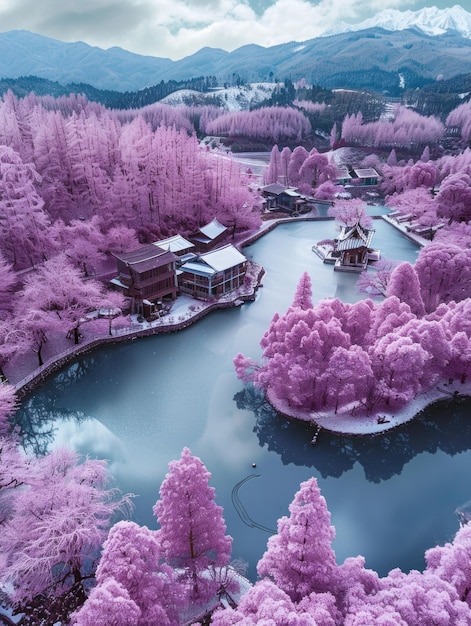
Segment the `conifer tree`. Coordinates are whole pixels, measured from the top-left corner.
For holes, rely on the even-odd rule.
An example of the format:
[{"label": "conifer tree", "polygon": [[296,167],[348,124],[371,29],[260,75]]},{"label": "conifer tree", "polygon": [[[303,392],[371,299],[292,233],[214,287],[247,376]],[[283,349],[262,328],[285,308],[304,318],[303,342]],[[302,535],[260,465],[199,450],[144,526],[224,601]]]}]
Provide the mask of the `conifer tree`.
[{"label": "conifer tree", "polygon": [[160,488],[160,498],[153,508],[160,527],[160,542],[162,555],[171,566],[185,569],[185,578],[191,583],[193,600],[197,603],[205,601],[218,590],[208,575],[212,569],[228,565],[231,553],[232,538],[226,534],[226,526],[223,519],[222,508],[215,503],[215,489],[209,486],[210,474],[200,459],[193,456],[188,448],[183,448],[180,460],[169,462],[169,471]]},{"label": "conifer tree", "polygon": [[268,539],[267,550],[257,565],[258,576],[266,576],[270,578],[296,602],[313,592],[320,593],[333,590],[336,585],[337,567],[334,552],[331,545],[335,535],[335,529],[330,523],[330,514],[315,478],[303,482],[289,507],[290,517],[284,516],[278,522],[278,533]]}]

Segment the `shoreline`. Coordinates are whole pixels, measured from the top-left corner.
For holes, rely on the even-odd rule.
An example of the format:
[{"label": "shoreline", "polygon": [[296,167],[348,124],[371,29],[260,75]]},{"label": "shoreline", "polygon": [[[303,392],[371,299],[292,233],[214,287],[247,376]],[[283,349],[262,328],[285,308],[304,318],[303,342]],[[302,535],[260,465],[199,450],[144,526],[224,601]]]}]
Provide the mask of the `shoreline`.
[{"label": "shoreline", "polygon": [[[215,310],[238,307],[247,302],[254,301],[265,272],[264,268],[253,261],[248,261],[252,274],[250,284],[226,295],[214,302],[199,301],[189,297],[180,295],[175,302],[179,304],[186,298],[190,304],[183,308],[184,312],[175,322],[173,307],[167,316],[153,322],[116,330],[112,335],[104,335],[90,338],[81,344],[72,346],[66,350],[53,355],[45,363],[14,383],[10,383],[14,388],[19,401],[23,400],[51,376],[80,357],[107,346],[165,333],[178,332],[192,325]],[[363,414],[355,417],[350,414],[354,406],[347,407],[342,413],[297,411],[267,392],[265,396],[270,405],[279,413],[287,418],[311,423],[319,431],[324,430],[333,434],[349,436],[374,436],[387,432],[411,421],[429,406],[437,402],[450,398],[471,397],[471,382],[463,385],[456,383],[450,385],[450,390],[444,390],[439,387],[448,385],[446,381],[441,381],[432,390],[420,395],[410,403],[393,411],[389,412],[383,409],[370,415]],[[249,246],[281,224],[300,221],[325,221],[333,218],[305,214],[300,216],[279,217],[264,221],[256,232],[249,233],[233,244],[242,249]],[[422,248],[427,242],[422,237],[409,233],[403,225],[397,223],[386,215],[377,216]]]},{"label": "shoreline", "polygon": [[[336,414],[332,411],[318,411],[294,410],[287,403],[276,398],[273,393],[266,393],[265,396],[270,405],[279,413],[288,419],[306,422],[317,428],[317,432],[324,431],[337,435],[352,437],[375,436],[384,434],[412,421],[431,406],[442,401],[456,401],[471,398],[471,381],[466,383],[441,381],[430,390],[418,396],[411,402],[390,412],[383,408],[369,415],[363,413],[356,416],[351,415],[353,405]],[[449,389],[442,389],[445,385]]]},{"label": "shoreline", "polygon": [[53,356],[25,377],[15,383],[10,383],[15,389],[16,396],[20,401],[46,381],[45,380],[64,367],[72,363],[78,358],[103,347],[156,335],[181,331],[195,323],[212,312],[217,310],[237,307],[247,302],[253,301],[265,272],[262,266],[249,260],[250,266],[255,275],[250,286],[235,291],[215,302],[196,301],[192,298],[186,297],[190,303],[198,302],[197,309],[193,311],[187,308],[184,314],[180,315],[178,320],[174,321],[174,314],[171,309],[169,315],[153,322],[147,322],[145,327],[139,323],[139,328],[131,327],[116,331],[111,335],[107,335],[91,338],[79,345],[75,345],[68,349]]},{"label": "shoreline", "polygon": [[[181,331],[193,324],[212,312],[220,309],[233,308],[254,300],[256,292],[261,285],[261,281],[265,273],[264,268],[253,261],[249,261],[250,265],[257,270],[257,276],[245,290],[241,288],[224,296],[216,302],[207,302],[190,298],[194,308],[194,312],[187,308],[183,315],[185,319],[174,322],[168,322],[174,315],[172,309],[167,317],[148,324],[144,327],[130,327],[112,334],[92,337],[78,345],[74,345],[67,349],[59,351],[47,359],[42,366],[36,367],[23,377],[10,384],[14,387],[17,398],[20,402],[29,394],[45,382],[45,380],[62,368],[72,363],[78,358],[106,346],[159,334]],[[257,231],[246,234],[239,239],[234,241],[235,246],[241,248],[249,246],[270,232],[280,224],[298,221],[315,221],[327,219],[332,219],[305,214],[298,217],[290,216],[263,221]],[[180,296],[176,299],[177,303],[187,296]]]}]

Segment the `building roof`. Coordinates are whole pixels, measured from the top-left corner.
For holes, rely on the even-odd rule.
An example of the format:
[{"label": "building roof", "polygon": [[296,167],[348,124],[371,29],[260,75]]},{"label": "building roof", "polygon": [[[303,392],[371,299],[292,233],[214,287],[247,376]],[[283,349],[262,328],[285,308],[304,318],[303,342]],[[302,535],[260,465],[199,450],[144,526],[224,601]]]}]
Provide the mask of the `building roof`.
[{"label": "building roof", "polygon": [[178,234],[177,235],[161,240],[155,242],[151,245],[157,246],[165,250],[169,250],[172,252],[177,253],[181,251],[189,248],[194,247],[194,244]]},{"label": "building roof", "polygon": [[293,189],[291,188],[285,188],[282,193],[285,195],[293,197],[301,197],[301,194]]},{"label": "building roof", "polygon": [[234,267],[246,261],[246,257],[231,244],[227,245],[212,251],[200,255],[197,259],[184,264],[180,269],[196,273],[202,273],[206,275],[211,275]]},{"label": "building roof", "polygon": [[354,171],[359,178],[374,178],[379,176],[377,171],[373,168],[355,168]]},{"label": "building roof", "polygon": [[336,170],[336,179],[350,179],[352,178],[347,167],[337,167]]},{"label": "building roof", "polygon": [[342,226],[341,231],[337,239],[337,242],[335,247],[337,251],[350,250],[365,247],[369,248],[375,231],[374,229],[368,229],[362,226],[357,222],[354,226]]},{"label": "building roof", "polygon": [[196,235],[199,233],[203,234],[208,240],[212,240],[217,238],[220,235],[227,230],[227,227],[223,226],[215,217],[211,222],[201,227]]},{"label": "building roof", "polygon": [[130,266],[137,271],[141,272],[146,271],[173,261],[177,258],[173,252],[161,248],[153,244],[148,244],[132,251],[124,253],[114,254],[115,257],[127,266]]},{"label": "building roof", "polygon": [[278,195],[287,189],[288,188],[284,185],[277,183],[272,183],[268,185],[267,185],[262,188],[262,193],[266,193],[276,195]]}]

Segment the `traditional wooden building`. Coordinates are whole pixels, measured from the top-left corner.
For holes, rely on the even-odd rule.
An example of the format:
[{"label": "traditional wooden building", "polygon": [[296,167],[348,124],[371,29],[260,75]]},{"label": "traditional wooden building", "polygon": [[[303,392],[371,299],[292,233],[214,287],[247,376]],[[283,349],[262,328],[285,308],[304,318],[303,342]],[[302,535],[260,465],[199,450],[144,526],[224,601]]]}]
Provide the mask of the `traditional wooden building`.
[{"label": "traditional wooden building", "polygon": [[357,223],[352,226],[342,226],[339,235],[335,240],[333,250],[331,256],[335,261],[334,270],[360,272],[366,269],[369,261],[379,259],[379,251],[372,248],[371,245],[375,230],[367,228]]},{"label": "traditional wooden building", "polygon": [[115,254],[118,274],[111,282],[115,288],[117,288],[128,298],[130,303],[131,313],[139,313],[145,316],[151,315],[154,311],[159,310],[164,302],[174,300],[178,290],[176,268],[177,257],[172,251],[163,249],[153,244],[148,244],[130,252]]},{"label": "traditional wooden building", "polygon": [[208,300],[219,297],[237,288],[243,284],[246,272],[247,260],[245,256],[231,244],[200,255],[195,259],[182,265],[178,271],[178,283],[181,292],[203,300]]},{"label": "traditional wooden building", "polygon": [[168,250],[174,253],[177,257],[177,266],[195,257],[196,256],[194,251],[195,245],[180,235],[178,234],[171,237],[154,242],[152,244],[159,247],[164,250]]},{"label": "traditional wooden building", "polygon": [[203,226],[196,232],[189,236],[189,240],[193,243],[195,252],[205,252],[214,248],[220,244],[224,239],[227,233],[227,227],[223,226],[215,217],[211,222]]},{"label": "traditional wooden building", "polygon": [[283,211],[289,213],[301,213],[312,208],[308,207],[306,198],[295,189],[278,183],[273,183],[266,186],[261,189],[262,196],[266,209],[273,211]]}]

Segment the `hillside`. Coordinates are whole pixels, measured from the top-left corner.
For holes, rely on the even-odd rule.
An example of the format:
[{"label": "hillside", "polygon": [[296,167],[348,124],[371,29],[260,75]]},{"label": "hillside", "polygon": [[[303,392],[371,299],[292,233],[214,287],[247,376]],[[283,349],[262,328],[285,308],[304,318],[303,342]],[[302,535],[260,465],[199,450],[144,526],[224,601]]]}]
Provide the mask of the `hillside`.
[{"label": "hillside", "polygon": [[[304,78],[311,83],[331,87],[374,88],[379,91],[384,90],[384,84],[414,88],[434,79],[440,74],[446,79],[471,72],[471,40],[452,30],[433,37],[417,30],[388,31],[378,27],[317,38],[302,42],[293,42],[265,48],[254,44],[242,47],[229,53],[218,49],[204,48],[192,55],[178,61],[134,54],[116,47],[104,50],[82,43],[65,43],[24,31],[11,31],[0,34],[0,78],[15,78],[32,75],[65,85],[86,83],[96,88],[122,92],[142,90],[167,80],[182,81],[201,76],[213,76],[218,84],[233,83],[238,79],[243,82],[262,82],[289,77],[294,81]],[[365,84],[366,77],[370,76],[367,82],[371,83],[371,74],[388,78],[376,80],[374,85]],[[351,85],[353,76],[356,84]]]}]

